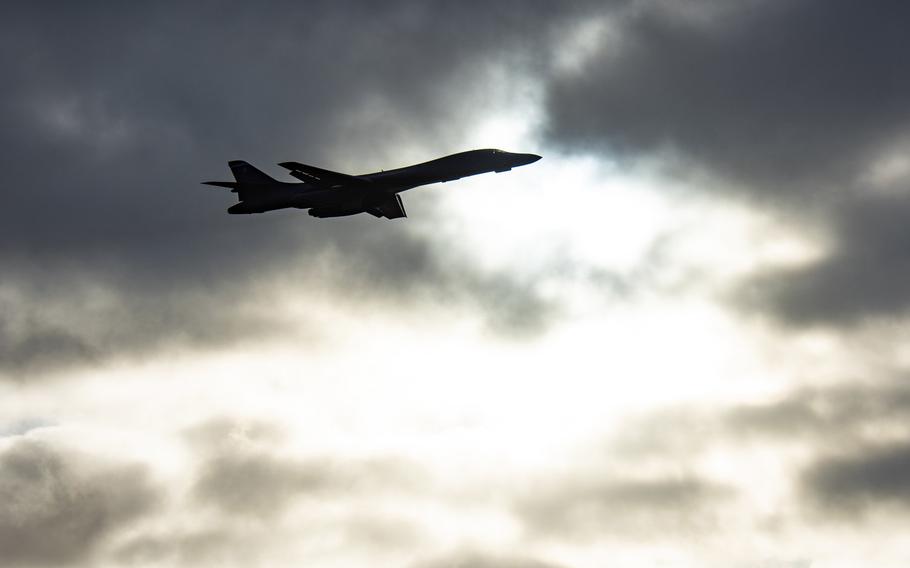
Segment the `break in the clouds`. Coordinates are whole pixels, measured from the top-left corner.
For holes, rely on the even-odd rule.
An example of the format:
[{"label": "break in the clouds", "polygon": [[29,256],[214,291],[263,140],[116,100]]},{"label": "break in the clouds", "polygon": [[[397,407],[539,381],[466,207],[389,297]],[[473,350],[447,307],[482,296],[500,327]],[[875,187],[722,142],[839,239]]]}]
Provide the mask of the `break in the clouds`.
[{"label": "break in the clouds", "polygon": [[910,75],[905,60],[910,9],[902,2],[883,2],[872,7],[848,1],[800,0],[795,2],[695,2],[683,7],[661,2],[634,3],[604,27],[596,51],[577,72],[559,74],[549,85],[547,103],[548,137],[553,143],[576,149],[599,149],[632,159],[655,155],[670,160],[675,168],[705,170],[721,178],[713,185],[776,210],[786,222],[830,234],[831,248],[817,263],[795,270],[776,271],[746,285],[744,306],[770,313],[786,325],[841,325],[905,311],[910,301],[906,289],[906,190],[910,183],[905,160],[910,124]]}]

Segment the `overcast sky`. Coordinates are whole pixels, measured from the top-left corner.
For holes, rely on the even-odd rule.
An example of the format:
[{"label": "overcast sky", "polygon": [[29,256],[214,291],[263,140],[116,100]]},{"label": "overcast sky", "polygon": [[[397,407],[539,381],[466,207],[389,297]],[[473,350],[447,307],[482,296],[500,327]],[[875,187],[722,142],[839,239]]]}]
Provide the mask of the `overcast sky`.
[{"label": "overcast sky", "polygon": [[[0,22],[0,168],[3,172],[0,245],[0,567],[248,566],[536,568],[667,567],[809,568],[905,567],[910,556],[910,349],[910,4],[888,0],[730,0],[271,2],[259,4],[206,0],[143,5],[11,3]],[[198,182],[230,178],[227,160],[243,159],[284,180],[277,162],[293,160],[354,174],[399,167],[476,147],[538,153],[544,160],[522,168],[404,193],[409,218],[390,221],[366,215],[317,221],[297,209],[229,217],[234,195]]]}]

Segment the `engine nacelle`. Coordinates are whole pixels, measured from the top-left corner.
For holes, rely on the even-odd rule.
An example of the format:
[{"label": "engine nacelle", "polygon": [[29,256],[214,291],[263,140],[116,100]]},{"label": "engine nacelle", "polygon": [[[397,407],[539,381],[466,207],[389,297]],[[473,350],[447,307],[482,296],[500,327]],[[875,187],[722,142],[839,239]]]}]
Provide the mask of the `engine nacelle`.
[{"label": "engine nacelle", "polygon": [[318,208],[311,208],[308,213],[311,216],[318,218],[337,217],[355,215],[364,212],[364,209],[360,208],[336,208],[320,207]]}]

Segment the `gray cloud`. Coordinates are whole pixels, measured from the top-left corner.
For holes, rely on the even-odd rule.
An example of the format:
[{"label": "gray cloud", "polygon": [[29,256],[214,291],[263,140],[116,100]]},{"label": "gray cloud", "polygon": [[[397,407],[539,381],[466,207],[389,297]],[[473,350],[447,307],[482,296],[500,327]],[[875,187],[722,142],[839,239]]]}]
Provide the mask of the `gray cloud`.
[{"label": "gray cloud", "polygon": [[249,531],[233,531],[222,529],[204,529],[190,532],[156,533],[144,534],[129,540],[115,551],[114,558],[119,564],[134,565],[151,565],[155,566],[166,564],[177,566],[196,566],[200,563],[226,565],[241,565],[246,562],[258,562],[264,552],[259,542],[251,543]]},{"label": "gray cloud", "polygon": [[152,509],[158,498],[157,491],[153,488],[143,467],[138,465],[116,465],[100,466],[88,457],[59,451],[44,443],[29,439],[22,439],[14,442],[0,454],[0,546],[0,566],[62,565],[70,566],[88,558],[105,539]]},{"label": "gray cloud", "polygon": [[126,540],[114,550],[112,557],[117,564],[141,566],[159,566],[163,564],[178,566],[218,565],[231,566],[259,565],[281,556],[282,545],[291,543],[337,541],[348,551],[370,550],[378,554],[407,551],[407,557],[413,556],[413,550],[421,545],[425,536],[420,529],[397,516],[379,516],[359,512],[337,518],[321,518],[301,533],[299,523],[284,526],[273,519],[256,519],[263,522],[250,523],[248,517],[232,523],[230,518],[224,517],[208,522],[206,527],[186,530],[146,531]]},{"label": "gray cloud", "polygon": [[848,383],[823,387],[799,388],[770,401],[758,403],[737,404],[721,408],[698,405],[684,405],[660,409],[628,420],[624,428],[609,441],[610,450],[630,459],[658,455],[671,459],[684,459],[720,445],[742,447],[742,443],[773,444],[806,444],[824,447],[833,439],[844,447],[861,447],[879,442],[879,430],[899,428],[910,410],[910,389],[898,379],[885,379],[870,384]]},{"label": "gray cloud", "polygon": [[274,422],[251,418],[243,419],[238,417],[220,416],[205,421],[187,428],[183,433],[184,438],[191,448],[198,453],[209,455],[234,449],[238,443],[247,444],[270,446],[280,443],[286,437],[286,431],[281,425]]},{"label": "gray cloud", "polygon": [[95,359],[95,352],[84,339],[67,330],[33,323],[19,333],[11,332],[9,323],[0,321],[0,359],[3,367],[14,373],[28,367],[41,368],[46,366],[63,365],[78,361],[89,361]]},{"label": "gray cloud", "polygon": [[575,536],[602,539],[611,536],[635,535],[640,538],[657,539],[712,527],[717,523],[713,509],[733,494],[732,488],[690,475],[638,479],[617,477],[607,474],[597,479],[582,479],[577,477],[552,480],[517,502],[516,512],[529,528],[539,535],[557,537],[567,534]]},{"label": "gray cloud", "polygon": [[910,441],[906,441],[856,449],[842,455],[827,456],[819,459],[807,468],[801,479],[803,494],[811,503],[826,513],[830,513],[853,520],[859,520],[859,515],[872,508],[892,508],[907,513],[910,509]]},{"label": "gray cloud", "polygon": [[[0,209],[0,262],[5,266],[0,286],[19,295],[12,309],[21,329],[10,332],[7,320],[0,327],[4,365],[15,372],[106,357],[108,353],[153,348],[169,336],[184,337],[188,345],[232,340],[238,333],[254,335],[260,331],[234,309],[245,288],[291,266],[303,267],[341,241],[339,264],[352,273],[366,260],[368,277],[447,291],[466,288],[467,305],[490,313],[492,326],[510,329],[540,326],[539,302],[502,274],[486,279],[471,274],[472,267],[437,258],[431,274],[405,257],[414,253],[445,256],[422,236],[397,224],[358,219],[318,223],[294,211],[241,219],[223,213],[231,198],[197,185],[200,180],[228,176],[225,160],[241,157],[263,166],[289,158],[341,169],[402,166],[393,149],[398,145],[426,145],[428,158],[452,148],[469,116],[483,115],[484,82],[489,64],[516,56],[515,66],[546,50],[550,32],[582,11],[544,2],[505,2],[478,10],[468,3],[444,2],[429,5],[405,0],[378,5],[368,2],[271,3],[259,6],[213,1],[191,6],[159,4],[130,11],[90,2],[75,9],[57,6],[51,19],[42,8],[20,5],[9,11],[2,24],[0,65],[9,86],[0,97],[4,208]],[[92,309],[78,289],[67,288],[73,280],[107,292],[121,317]],[[74,309],[73,322],[22,322],[49,303]],[[372,262],[367,254],[347,254],[373,242],[385,262]],[[81,332],[85,323],[111,322],[95,336]],[[390,287],[355,291],[381,298]],[[156,306],[168,321],[160,322],[145,306]],[[52,281],[55,287],[29,294]]]},{"label": "gray cloud", "polygon": [[778,400],[768,403],[737,406],[724,413],[721,424],[724,430],[738,436],[767,436],[785,438],[798,438],[813,437],[818,439],[835,438],[842,442],[863,437],[865,426],[874,421],[880,424],[900,424],[910,409],[910,390],[898,380],[868,384],[846,384],[824,388],[810,388],[798,390]]},{"label": "gray cloud", "polygon": [[728,412],[723,423],[736,437],[741,435],[771,437],[779,443],[789,441],[811,441],[815,454],[795,481],[805,505],[828,518],[832,517],[857,521],[864,512],[886,509],[910,512],[910,438],[906,426],[906,418],[910,409],[910,389],[900,380],[873,384],[851,384],[823,389],[803,389],[773,403],[739,407]]},{"label": "gray cloud", "polygon": [[20,436],[41,428],[52,427],[58,424],[54,422],[40,417],[33,416],[31,417],[27,416],[19,419],[2,424],[0,424],[0,438],[9,437]]},{"label": "gray cloud", "polygon": [[103,282],[89,278],[81,281],[71,278],[66,284],[49,286],[28,286],[28,279],[19,279],[23,287],[7,298],[0,296],[0,376],[21,382],[74,365],[97,363],[113,357],[135,356],[140,353],[178,346],[207,347],[242,338],[250,342],[269,338],[288,329],[287,322],[266,306],[258,306],[257,289],[251,282],[245,297],[235,284],[222,285],[215,296],[197,286],[189,285],[181,289],[169,286],[132,296],[121,291],[120,285],[129,288],[128,282]]},{"label": "gray cloud", "polygon": [[266,518],[278,516],[304,497],[320,500],[337,498],[339,494],[354,495],[366,491],[374,492],[404,489],[410,492],[426,490],[429,480],[424,471],[414,464],[396,458],[354,460],[338,460],[322,457],[304,459],[282,452],[280,446],[283,435],[280,425],[260,421],[246,422],[224,417],[198,425],[187,432],[187,438],[195,451],[202,459],[192,490],[193,496],[198,502],[232,515]]},{"label": "gray cloud", "polygon": [[[200,562],[224,561],[213,551],[223,549],[237,536],[219,531],[203,531],[194,533],[180,534],[161,534],[155,535],[147,534],[131,540],[118,549],[115,556],[120,563],[131,565],[158,564],[168,562],[178,566],[198,564]],[[231,550],[232,554],[239,551]]]},{"label": "gray cloud", "polygon": [[579,73],[560,75],[550,86],[548,102],[550,139],[572,147],[602,147],[621,154],[670,150],[737,180],[757,183],[758,190],[782,199],[801,188],[812,189],[814,183],[852,179],[870,156],[905,132],[910,120],[910,74],[902,64],[905,26],[910,12],[900,1],[873,8],[844,0],[832,2],[801,0],[794,2],[698,2],[681,9],[662,2],[637,3],[624,12],[617,27],[618,40],[605,42],[600,53]]},{"label": "gray cloud", "polygon": [[[425,489],[426,479],[421,469],[397,459],[331,459],[327,457],[303,457],[287,450],[288,432],[281,423],[263,419],[220,416],[195,425],[183,431],[183,437],[191,454],[195,476],[181,503],[191,515],[164,528],[160,525],[150,524],[118,541],[110,553],[116,562],[128,565],[156,565],[194,566],[200,564],[249,565],[280,557],[290,537],[296,544],[330,538],[354,550],[397,551],[419,545],[423,531],[406,519],[371,508],[362,498],[400,489],[409,495]],[[301,535],[299,518],[284,524],[283,514],[295,508],[306,517],[306,507],[323,507],[329,503],[336,512],[323,514]]]},{"label": "gray cloud", "polygon": [[[660,410],[627,422],[620,433],[607,444],[613,457],[633,462],[688,464],[712,452],[745,451],[775,449],[798,498],[795,508],[819,518],[859,522],[867,512],[886,511],[907,514],[910,510],[910,432],[905,422],[910,409],[910,388],[900,378],[863,384],[854,382],[830,386],[797,389],[775,400],[720,408],[685,406]],[[540,518],[548,518],[545,510]]]},{"label": "gray cloud", "polygon": [[834,249],[829,255],[807,266],[770,272],[745,283],[735,292],[740,305],[773,314],[778,320],[792,326],[850,326],[867,322],[870,318],[891,319],[902,317],[910,306],[910,255],[910,232],[907,228],[907,221],[910,217],[910,194],[888,194],[862,197],[845,201],[834,214],[831,221],[835,235]]},{"label": "gray cloud", "polygon": [[693,166],[720,176],[724,181],[712,185],[738,197],[746,197],[776,212],[798,229],[810,224],[830,229],[834,246],[829,256],[809,267],[763,275],[738,291],[735,302],[746,308],[772,314],[778,322],[791,326],[852,324],[868,318],[904,314],[909,304],[907,260],[907,179],[887,182],[901,193],[884,197],[871,191],[869,175],[887,154],[903,154],[910,127],[910,70],[903,64],[910,7],[894,0],[873,7],[844,0],[831,2],[816,0],[726,3],[707,0],[679,7],[667,2],[637,2],[615,19],[612,35],[578,73],[557,74],[547,88],[548,136],[553,143],[575,149],[595,149],[634,159],[657,154],[686,169]]},{"label": "gray cloud", "polygon": [[271,516],[281,512],[295,499],[306,494],[312,494],[329,487],[337,486],[339,480],[328,465],[322,462],[300,462],[276,457],[263,452],[257,452],[244,455],[217,456],[206,462],[194,488],[194,494],[201,502],[214,505],[224,512],[232,514],[245,514],[263,517]]},{"label": "gray cloud", "polygon": [[446,556],[417,563],[413,568],[558,568],[562,565],[555,564],[541,560],[517,555],[507,555],[488,553],[476,551],[461,551]]}]

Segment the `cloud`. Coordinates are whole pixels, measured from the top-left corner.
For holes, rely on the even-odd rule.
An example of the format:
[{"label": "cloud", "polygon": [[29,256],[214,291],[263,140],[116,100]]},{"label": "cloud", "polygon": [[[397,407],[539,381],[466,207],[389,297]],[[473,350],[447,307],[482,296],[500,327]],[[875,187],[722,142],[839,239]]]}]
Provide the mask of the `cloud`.
[{"label": "cloud", "polygon": [[68,330],[35,324],[17,333],[9,331],[12,326],[8,323],[0,320],[0,366],[14,372],[29,367],[41,367],[67,364],[78,361],[89,361],[95,359],[95,352],[83,339]]},{"label": "cloud", "polygon": [[235,285],[225,285],[213,296],[197,285],[178,286],[166,285],[147,293],[123,294],[121,286],[129,288],[129,282],[104,282],[105,277],[78,279],[73,275],[59,276],[69,281],[59,286],[31,286],[27,278],[0,294],[0,376],[22,383],[64,369],[98,363],[117,357],[131,357],[143,353],[178,347],[200,348],[216,346],[243,338],[248,342],[268,339],[279,333],[289,333],[288,324],[280,316],[259,305],[258,289],[250,282],[245,297]]},{"label": "cloud", "polygon": [[337,485],[338,479],[326,464],[319,462],[306,463],[283,459],[264,453],[252,453],[245,455],[218,456],[206,462],[194,488],[194,494],[200,502],[211,504],[230,514],[246,514],[265,517],[280,513],[293,499],[303,495],[316,493],[323,489]]},{"label": "cloud", "polygon": [[843,446],[855,448],[882,443],[882,432],[898,432],[910,407],[910,389],[899,379],[882,378],[869,384],[847,381],[832,385],[795,388],[769,400],[722,405],[690,404],[661,408],[627,419],[624,427],[609,439],[610,450],[627,459],[661,456],[671,460],[683,460],[717,448],[742,449],[746,443],[760,447],[792,445],[811,448],[824,448],[833,439]]},{"label": "cloud", "polygon": [[788,439],[809,437],[822,440],[834,437],[843,442],[861,437],[866,433],[864,427],[873,422],[880,424],[900,424],[910,407],[910,389],[897,380],[882,380],[871,384],[854,384],[848,383],[821,388],[805,388],[796,390],[777,400],[760,404],[740,405],[726,411],[723,415],[721,425],[723,430],[737,436],[758,436]]},{"label": "cloud", "polygon": [[691,475],[630,478],[607,474],[591,479],[575,477],[563,479],[556,478],[535,489],[532,494],[518,500],[516,510],[518,515],[535,534],[559,538],[567,535],[584,538],[599,538],[634,535],[638,538],[657,539],[705,529],[716,524],[714,508],[733,495],[732,488]]},{"label": "cloud", "polygon": [[[385,492],[405,488],[408,492],[425,491],[429,480],[423,470],[414,464],[397,458],[353,459],[336,459],[326,456],[304,458],[287,452],[282,447],[283,432],[280,425],[261,421],[245,421],[223,417],[196,426],[187,432],[187,438],[201,460],[192,489],[193,498],[198,502],[230,515],[265,519],[279,516],[302,498],[309,498],[314,502],[336,499],[340,495],[350,496],[368,492]],[[370,524],[361,519],[362,527]]]},{"label": "cloud", "polygon": [[420,528],[404,520],[398,515],[379,516],[374,513],[357,511],[335,518],[330,514],[319,515],[312,522],[296,520],[284,523],[274,518],[256,518],[257,522],[247,522],[249,517],[237,519],[222,515],[205,522],[206,526],[193,528],[143,531],[133,537],[124,540],[120,546],[113,550],[112,560],[119,565],[158,566],[163,564],[174,566],[222,565],[229,566],[242,566],[304,561],[299,556],[302,542],[305,550],[311,542],[318,548],[324,548],[327,542],[335,543],[340,554],[352,554],[358,558],[371,558],[384,554],[402,555],[411,559],[415,550],[426,542]]},{"label": "cloud", "polygon": [[[586,9],[583,5],[570,10],[544,2],[507,2],[483,8],[457,2],[433,6],[404,0],[377,5],[367,2],[272,3],[255,8],[234,2],[214,2],[192,7],[164,4],[129,11],[94,2],[56,10],[50,19],[43,9],[21,5],[10,11],[0,26],[3,71],[10,86],[0,97],[4,207],[0,208],[0,292],[16,297],[0,329],[6,371],[30,376],[43,368],[102,360],[112,353],[153,351],[176,336],[188,347],[215,345],[261,334],[262,326],[281,325],[268,316],[249,321],[250,289],[290,270],[304,270],[325,251],[339,250],[338,272],[443,291],[485,314],[495,329],[533,329],[546,320],[535,297],[505,275],[480,276],[469,262],[456,263],[424,233],[370,218],[317,222],[292,211],[241,219],[223,213],[233,196],[201,187],[198,181],[228,176],[225,161],[242,157],[276,174],[268,164],[291,158],[354,172],[403,165],[400,149],[422,148],[423,158],[454,150],[471,117],[482,115],[489,69],[517,54],[532,62],[534,53],[545,53],[550,32]],[[380,298],[393,293],[391,286],[349,290],[342,279],[331,280],[340,290]],[[416,253],[431,258],[431,273],[407,256]],[[86,300],[99,289],[108,300],[105,308]],[[384,261],[373,261],[359,249],[369,248]]]},{"label": "cloud", "polygon": [[413,568],[497,568],[560,568],[561,565],[518,555],[506,555],[473,551],[462,551],[438,558],[416,563]]},{"label": "cloud", "polygon": [[294,441],[285,425],[268,419],[234,416],[219,416],[194,425],[182,432],[189,454],[187,491],[176,490],[171,511],[116,540],[109,551],[114,562],[127,565],[156,565],[192,566],[203,564],[243,565],[291,561],[311,552],[311,545],[321,549],[329,542],[342,554],[395,554],[424,545],[425,532],[397,509],[386,510],[388,492],[394,493],[394,503],[425,492],[427,480],[422,469],[394,457],[363,459],[300,455],[299,449],[287,446]]},{"label": "cloud", "polygon": [[129,565],[153,565],[158,566],[166,563],[175,566],[195,566],[201,563],[228,565],[239,565],[245,562],[258,562],[263,554],[262,546],[249,531],[233,531],[221,529],[203,529],[198,531],[143,534],[127,541],[114,552],[114,559],[119,563]]},{"label": "cloud", "polygon": [[100,465],[87,456],[60,451],[45,443],[27,438],[15,440],[0,453],[0,535],[0,566],[51,565],[70,566],[87,559],[104,540],[152,510],[158,499],[158,492],[152,485],[144,467],[139,465]]},{"label": "cloud", "polygon": [[554,73],[547,87],[547,136],[551,143],[571,149],[594,150],[633,160],[656,156],[682,171],[707,171],[720,179],[700,185],[736,198],[745,197],[771,210],[798,230],[830,233],[831,248],[825,257],[808,266],[759,274],[735,294],[735,304],[753,313],[769,314],[780,324],[797,328],[813,325],[848,326],[874,318],[902,317],[909,307],[906,220],[908,211],[906,151],[910,125],[910,73],[902,63],[905,25],[910,21],[910,8],[896,1],[872,8],[848,0],[728,3],[705,0],[680,8],[664,2],[638,2],[613,15],[601,32],[599,46],[577,72]]},{"label": "cloud", "polygon": [[815,506],[826,513],[856,521],[859,515],[871,509],[892,508],[905,513],[910,512],[910,439],[899,442],[855,449],[840,455],[826,456],[817,460],[806,469],[801,479],[801,487],[804,497]]},{"label": "cloud", "polygon": [[828,255],[806,266],[768,272],[746,282],[737,292],[737,298],[742,306],[772,314],[778,321],[794,327],[822,326],[851,327],[873,320],[892,320],[905,316],[910,305],[910,261],[906,252],[910,249],[910,233],[907,229],[907,220],[910,216],[910,195],[904,193],[864,196],[844,201],[832,216],[831,222],[834,242]]},{"label": "cloud", "polygon": [[681,9],[664,2],[636,3],[617,17],[598,51],[579,72],[557,75],[549,86],[547,107],[550,141],[573,148],[599,147],[624,155],[670,151],[689,161],[747,184],[746,188],[774,199],[789,199],[801,191],[827,190],[821,183],[853,179],[869,157],[902,135],[910,124],[910,73],[902,65],[903,25],[910,17],[910,10],[898,1],[874,9],[845,0],[830,2],[802,0],[795,2],[698,2]]},{"label": "cloud", "polygon": [[[910,389],[900,377],[863,383],[851,381],[829,386],[797,388],[773,400],[724,406],[688,405],[657,410],[628,421],[606,445],[612,456],[625,463],[668,464],[678,467],[694,467],[719,455],[763,468],[770,479],[777,477],[796,498],[788,497],[779,507],[780,519],[794,523],[793,512],[809,514],[811,518],[855,522],[861,522],[866,514],[888,512],[906,515],[910,509],[910,433],[905,422],[910,406]],[[744,492],[752,492],[742,479],[728,479]],[[773,451],[774,463],[770,468],[762,456]],[[541,519],[549,519],[553,513],[545,509],[538,513]],[[625,496],[636,495],[635,489],[623,488],[620,493]],[[622,511],[627,507],[616,505],[615,510]]]},{"label": "cloud", "polygon": [[21,436],[38,429],[56,426],[58,423],[36,416],[25,417],[0,425],[0,438]]}]

